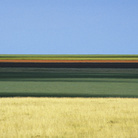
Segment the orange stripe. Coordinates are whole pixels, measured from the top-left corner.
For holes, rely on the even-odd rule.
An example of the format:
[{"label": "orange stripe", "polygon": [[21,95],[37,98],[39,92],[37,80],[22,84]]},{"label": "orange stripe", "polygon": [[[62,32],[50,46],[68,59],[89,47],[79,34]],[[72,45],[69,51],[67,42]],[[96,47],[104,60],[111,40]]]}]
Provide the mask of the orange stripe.
[{"label": "orange stripe", "polygon": [[138,63],[138,60],[0,60],[1,63],[6,62],[21,63]]}]

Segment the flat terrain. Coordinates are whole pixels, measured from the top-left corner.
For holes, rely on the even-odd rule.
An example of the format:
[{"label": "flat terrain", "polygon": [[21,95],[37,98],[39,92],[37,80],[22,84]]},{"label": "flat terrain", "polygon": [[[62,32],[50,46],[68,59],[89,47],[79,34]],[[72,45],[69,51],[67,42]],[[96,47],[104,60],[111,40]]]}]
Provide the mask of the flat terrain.
[{"label": "flat terrain", "polygon": [[80,56],[54,55],[45,56],[45,55],[4,55],[0,55],[0,130],[0,137],[5,138],[14,137],[37,138],[50,137],[48,138],[57,137],[84,138],[82,137],[110,138],[114,137],[137,138],[138,134],[138,59],[137,55],[109,56],[97,55],[93,56],[89,55]]},{"label": "flat terrain", "polygon": [[116,138],[114,137],[123,138],[137,138],[138,134],[138,100],[134,98],[133,99],[121,98],[0,98],[0,138],[20,137],[31,138],[29,137],[36,138],[40,138],[47,137],[51,138],[55,137],[82,138],[92,138],[90,137],[99,138]]},{"label": "flat terrain", "polygon": [[68,63],[76,62],[74,63],[79,62],[83,62],[81,63],[90,62],[104,62],[102,63],[107,62],[107,63],[110,62],[118,62],[129,63],[127,62],[132,63],[138,63],[138,55],[0,55],[0,62],[21,62],[19,63],[25,62],[29,62],[44,63],[55,62],[53,63],[59,62],[63,63],[64,62],[70,62]]},{"label": "flat terrain", "polygon": [[42,97],[40,96],[65,97],[138,97],[138,69],[94,69],[90,68],[86,69],[85,68],[81,69],[75,68],[0,68],[0,96],[2,97],[17,96],[35,96]]},{"label": "flat terrain", "polygon": [[138,68],[138,55],[0,55],[0,67],[37,67],[54,68]]}]

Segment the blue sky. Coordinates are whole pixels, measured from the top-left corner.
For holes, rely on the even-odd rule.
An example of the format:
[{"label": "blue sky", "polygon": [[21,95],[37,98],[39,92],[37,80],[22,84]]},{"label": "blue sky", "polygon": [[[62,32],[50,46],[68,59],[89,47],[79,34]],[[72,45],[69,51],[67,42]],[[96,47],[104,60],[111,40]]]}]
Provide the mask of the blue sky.
[{"label": "blue sky", "polygon": [[138,0],[1,0],[0,3],[0,54],[138,54]]}]

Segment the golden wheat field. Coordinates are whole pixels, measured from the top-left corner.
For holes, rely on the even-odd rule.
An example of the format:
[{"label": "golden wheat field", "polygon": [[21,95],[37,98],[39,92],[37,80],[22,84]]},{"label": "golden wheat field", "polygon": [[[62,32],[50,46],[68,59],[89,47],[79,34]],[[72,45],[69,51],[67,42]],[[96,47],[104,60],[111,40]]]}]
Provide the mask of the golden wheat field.
[{"label": "golden wheat field", "polygon": [[117,138],[138,138],[138,99],[134,98],[102,98],[0,98],[0,138],[60,138],[64,137],[73,138]]}]

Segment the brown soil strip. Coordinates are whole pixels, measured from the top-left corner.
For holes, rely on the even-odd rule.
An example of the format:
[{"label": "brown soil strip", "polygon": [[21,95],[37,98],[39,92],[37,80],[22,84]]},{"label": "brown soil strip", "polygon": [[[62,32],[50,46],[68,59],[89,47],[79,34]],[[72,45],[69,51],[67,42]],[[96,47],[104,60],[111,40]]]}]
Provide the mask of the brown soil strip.
[{"label": "brown soil strip", "polygon": [[12,63],[10,62],[15,63],[138,63],[138,60],[0,60],[0,64],[1,63],[7,62],[5,63]]}]

